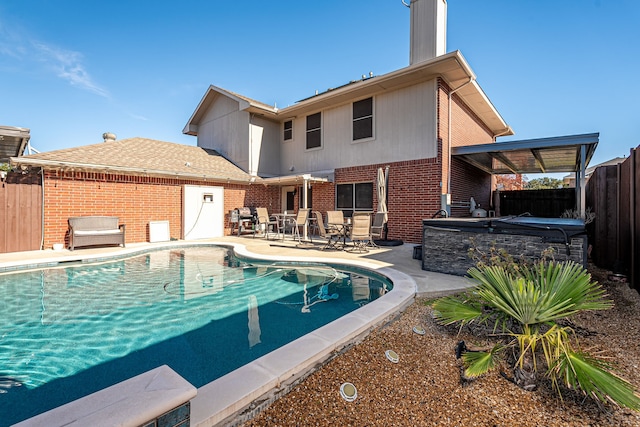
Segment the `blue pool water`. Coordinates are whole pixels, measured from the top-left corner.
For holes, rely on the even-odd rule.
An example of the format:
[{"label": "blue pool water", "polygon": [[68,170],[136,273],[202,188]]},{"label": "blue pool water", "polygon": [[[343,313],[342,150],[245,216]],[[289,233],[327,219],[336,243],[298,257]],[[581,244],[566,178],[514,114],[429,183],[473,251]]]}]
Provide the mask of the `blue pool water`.
[{"label": "blue pool water", "polygon": [[85,264],[0,275],[0,425],[9,425],[119,382],[161,365],[166,364],[195,386],[199,387],[377,298],[392,288],[386,279],[369,272],[311,264],[269,264],[241,262],[224,247],[200,246],[162,250],[100,264]]}]

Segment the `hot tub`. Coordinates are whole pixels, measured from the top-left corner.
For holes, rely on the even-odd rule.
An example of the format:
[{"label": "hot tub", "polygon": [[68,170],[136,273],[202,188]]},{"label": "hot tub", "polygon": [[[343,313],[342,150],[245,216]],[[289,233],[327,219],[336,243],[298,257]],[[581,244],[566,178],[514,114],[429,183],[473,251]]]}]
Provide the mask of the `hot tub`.
[{"label": "hot tub", "polygon": [[544,250],[553,247],[555,260],[572,260],[586,267],[587,263],[587,237],[583,220],[567,218],[546,218],[526,216],[508,216],[510,217],[472,218],[443,218],[423,220],[422,255],[422,268],[426,270],[458,275],[463,275],[476,264],[469,256],[469,249],[473,247],[486,253],[493,247],[503,249],[515,259],[523,258],[528,261],[533,261],[539,258]]}]

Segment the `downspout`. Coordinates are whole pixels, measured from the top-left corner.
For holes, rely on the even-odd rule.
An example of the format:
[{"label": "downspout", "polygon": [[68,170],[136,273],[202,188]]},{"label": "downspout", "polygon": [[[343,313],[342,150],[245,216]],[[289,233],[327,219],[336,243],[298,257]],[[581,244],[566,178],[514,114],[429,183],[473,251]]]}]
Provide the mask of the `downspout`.
[{"label": "downspout", "polygon": [[[448,96],[448,163],[447,186],[447,193],[450,198],[451,192],[451,163],[452,157],[451,153],[452,143],[452,96],[454,93],[475,81],[475,77],[470,76],[468,81],[454,89],[449,91]],[[450,203],[447,203],[447,210],[450,215]]]},{"label": "downspout", "polygon": [[252,121],[253,113],[249,113],[249,127],[250,135],[249,133],[248,162],[248,173],[253,176],[253,148]]},{"label": "downspout", "polygon": [[[497,185],[494,174],[492,172],[491,177],[491,184],[490,205],[498,217],[499,200],[497,203],[495,199],[496,195],[495,193]],[[496,138],[507,134],[511,132],[511,128],[507,126],[507,128],[501,132],[494,134],[492,138],[494,143],[496,142]]]},{"label": "downspout", "polygon": [[42,201],[42,205],[41,210],[42,208],[41,219],[41,250],[44,250],[45,228],[45,185],[44,168],[40,168],[41,180]]}]

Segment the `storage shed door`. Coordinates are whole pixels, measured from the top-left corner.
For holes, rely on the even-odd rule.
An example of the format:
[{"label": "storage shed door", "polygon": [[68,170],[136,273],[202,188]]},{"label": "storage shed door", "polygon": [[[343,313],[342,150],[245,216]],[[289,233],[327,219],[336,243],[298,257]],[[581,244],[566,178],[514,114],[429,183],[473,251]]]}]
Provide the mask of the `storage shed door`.
[{"label": "storage shed door", "polygon": [[183,193],[183,240],[191,240],[218,237],[222,237],[224,233],[224,187],[197,186],[185,185]]}]

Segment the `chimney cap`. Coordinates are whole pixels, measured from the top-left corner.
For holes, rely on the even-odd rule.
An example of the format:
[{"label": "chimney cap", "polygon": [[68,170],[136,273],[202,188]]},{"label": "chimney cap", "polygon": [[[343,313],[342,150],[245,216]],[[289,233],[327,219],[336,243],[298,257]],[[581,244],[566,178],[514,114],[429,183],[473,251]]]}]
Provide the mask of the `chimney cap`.
[{"label": "chimney cap", "polygon": [[114,141],[116,140],[116,136],[114,133],[108,132],[106,132],[102,134],[102,136],[104,140],[104,142]]}]

